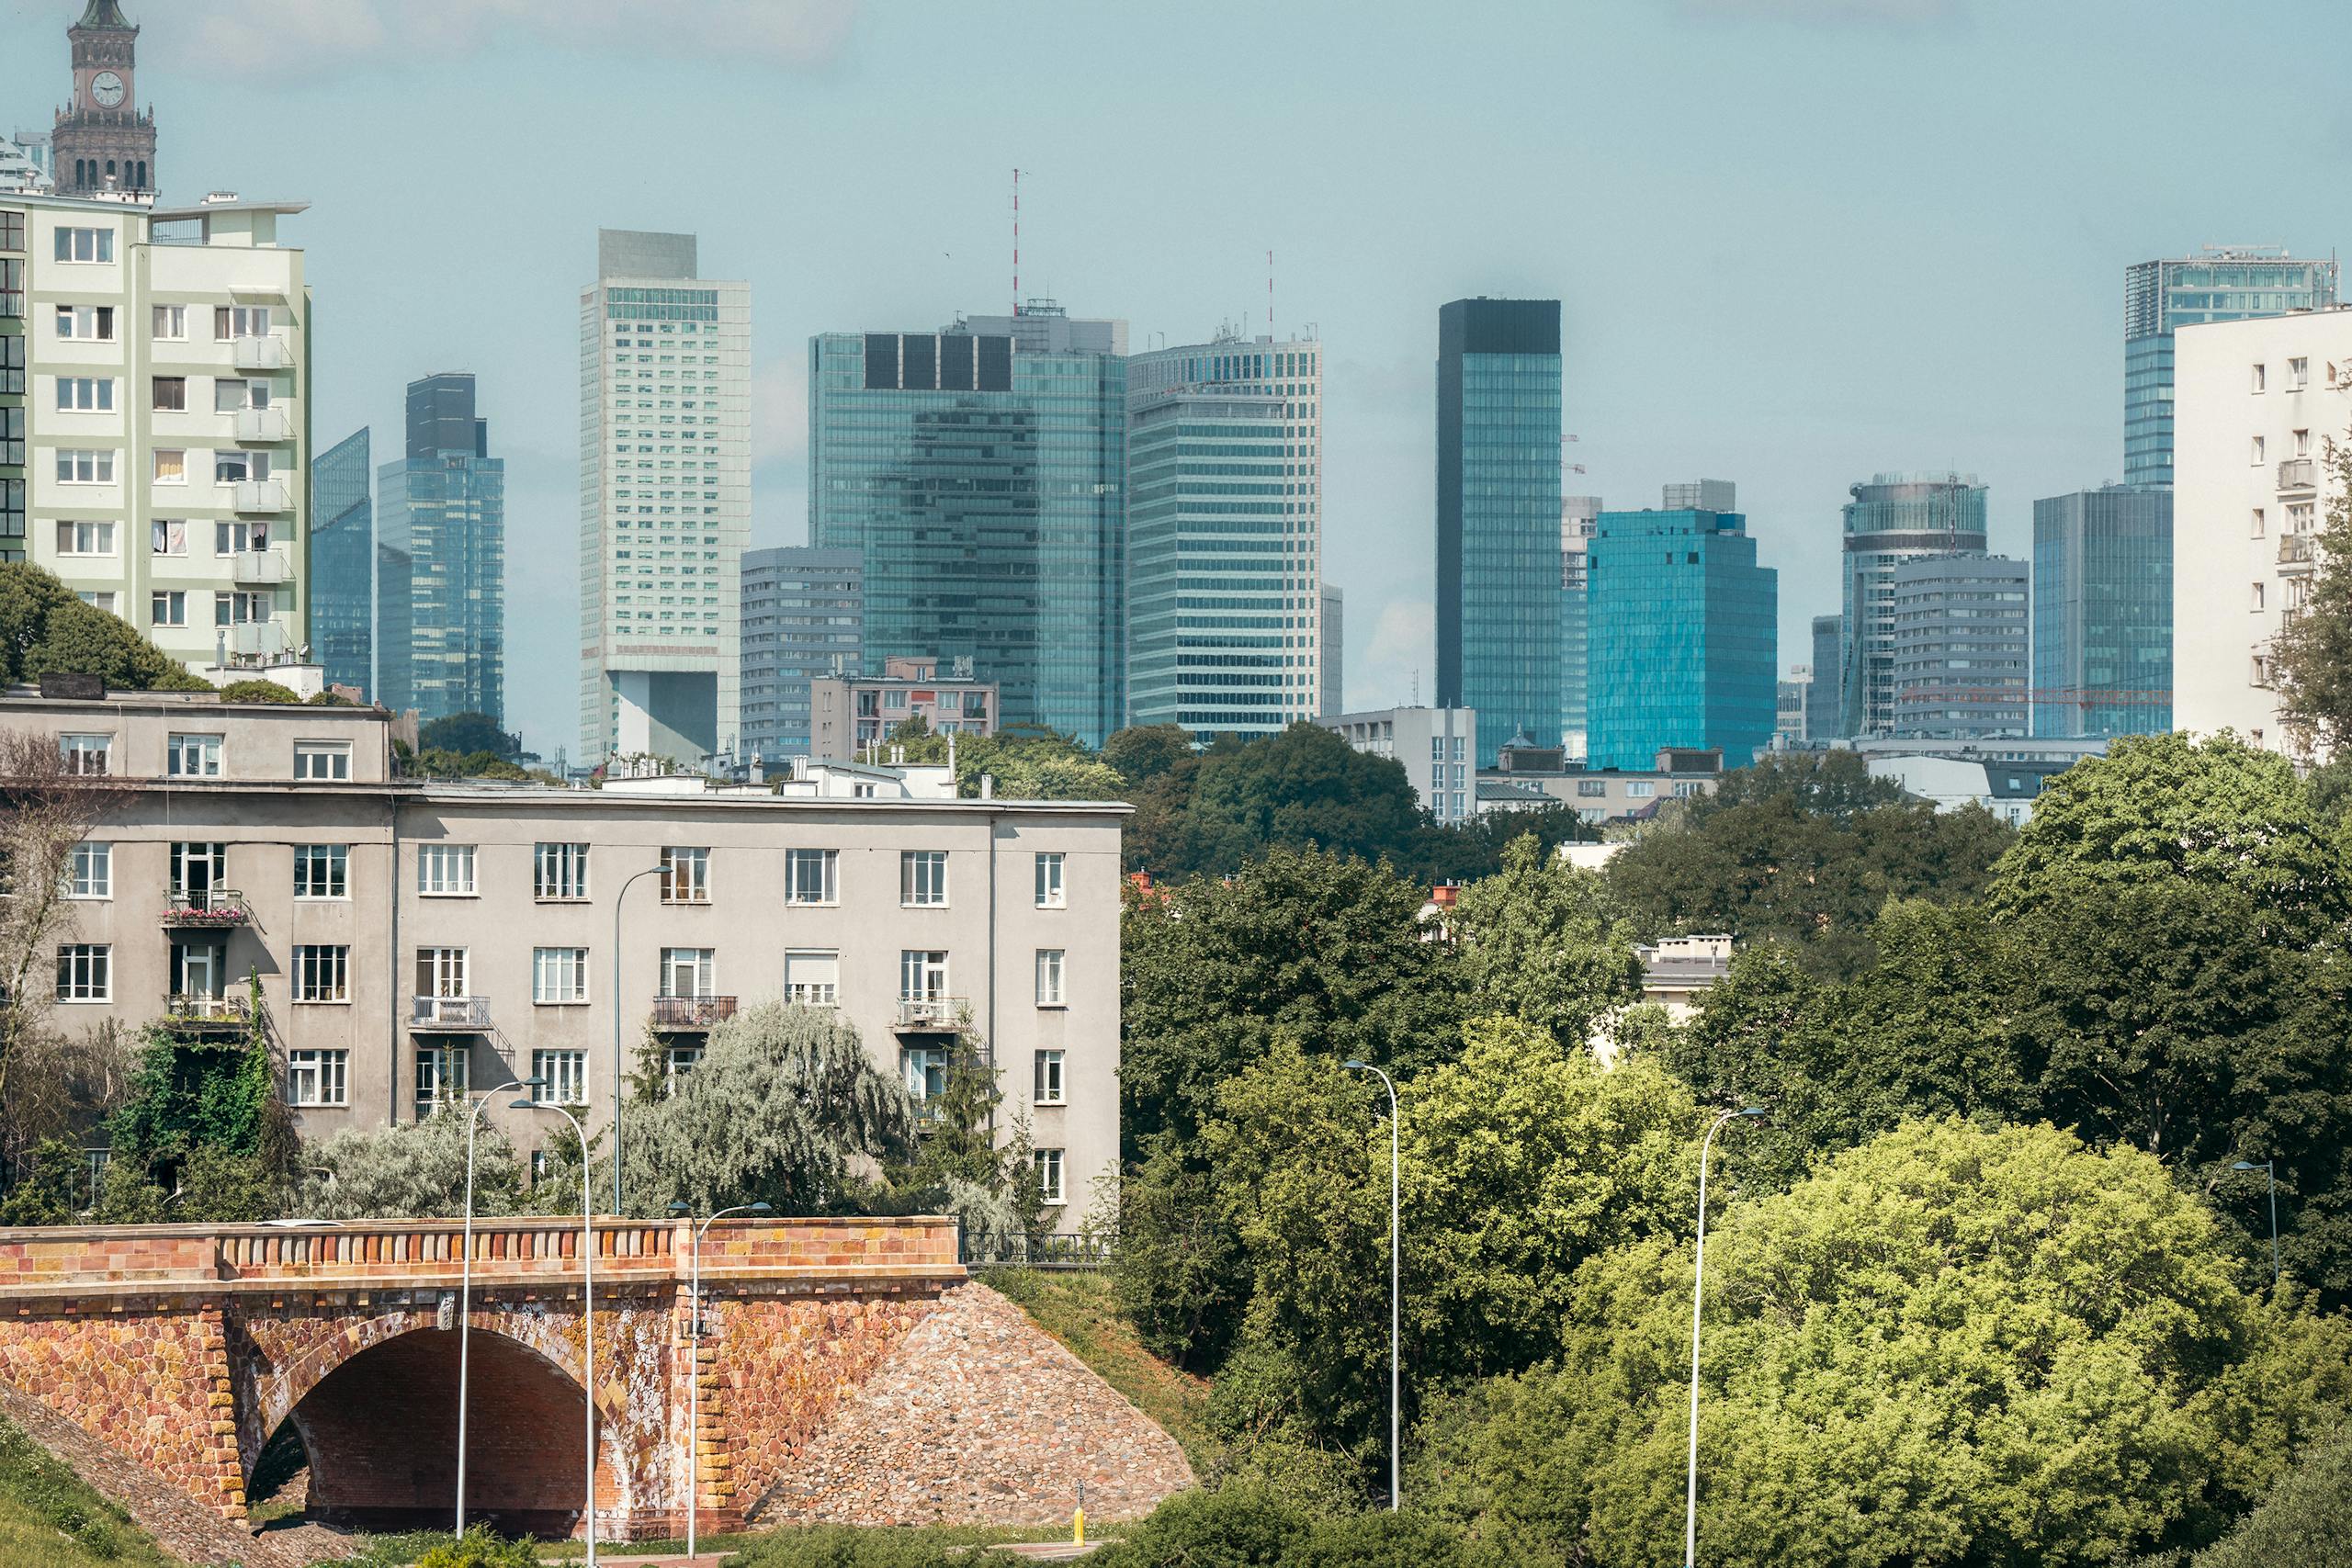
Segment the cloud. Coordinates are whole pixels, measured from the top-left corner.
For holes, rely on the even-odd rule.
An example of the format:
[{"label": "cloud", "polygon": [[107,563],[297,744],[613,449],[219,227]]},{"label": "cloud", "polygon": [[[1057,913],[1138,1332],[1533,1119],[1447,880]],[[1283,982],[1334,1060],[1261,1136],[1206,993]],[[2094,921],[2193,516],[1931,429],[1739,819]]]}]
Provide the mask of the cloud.
[{"label": "cloud", "polygon": [[1966,14],[1971,0],[1679,0],[1679,8],[1687,15],[1701,18],[1796,23],[1811,25],[1923,27],[1958,21]]},{"label": "cloud", "polygon": [[787,357],[770,361],[753,373],[750,391],[750,435],[752,462],[756,467],[777,461],[793,461],[806,458],[808,442],[807,362]]},{"label": "cloud", "polygon": [[397,66],[466,58],[501,41],[577,51],[739,60],[787,70],[813,70],[828,65],[847,48],[859,0],[220,0],[201,8],[159,11],[155,29],[188,64],[242,76],[296,71],[313,76],[359,65]]},{"label": "cloud", "polygon": [[[1343,626],[1343,637],[1353,646],[1344,650],[1346,702],[1351,710],[1408,704],[1417,694],[1424,705],[1435,701],[1435,613],[1432,600],[1392,599],[1381,606],[1366,635]],[[1355,595],[1351,593],[1350,612],[1356,611]]]}]

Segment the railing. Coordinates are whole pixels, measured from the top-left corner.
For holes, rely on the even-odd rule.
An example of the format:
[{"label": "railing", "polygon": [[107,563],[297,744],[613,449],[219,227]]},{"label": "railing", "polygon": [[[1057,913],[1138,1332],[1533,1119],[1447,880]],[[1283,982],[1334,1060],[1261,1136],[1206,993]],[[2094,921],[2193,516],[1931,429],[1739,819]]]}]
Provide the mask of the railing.
[{"label": "railing", "polygon": [[178,1025],[243,1027],[250,1018],[250,998],[243,994],[214,995],[199,994],[172,994],[165,998],[164,1017],[168,1023]]},{"label": "railing", "polygon": [[2280,537],[2277,560],[2281,565],[2315,562],[2315,537],[2309,535],[2290,535]]},{"label": "railing", "polygon": [[966,998],[942,996],[901,998],[898,1002],[894,1024],[896,1030],[924,1032],[955,1031],[968,1010]]},{"label": "railing", "polygon": [[242,443],[275,443],[289,439],[290,423],[283,412],[275,408],[240,410],[233,412],[234,438]]},{"label": "railing", "polygon": [[232,355],[235,367],[242,371],[271,371],[289,367],[290,356],[285,341],[277,336],[239,336],[233,342]]},{"label": "railing", "polygon": [[730,996],[674,997],[663,995],[654,999],[652,1020],[654,1028],[675,1030],[705,1030],[737,1015],[738,998]]},{"label": "railing", "polygon": [[253,549],[237,552],[232,558],[232,579],[236,583],[255,586],[278,586],[290,580],[290,568],[285,553],[270,549]]},{"label": "railing", "polygon": [[1084,1269],[1106,1268],[1116,1259],[1116,1237],[1108,1235],[1050,1234],[978,1239],[963,1233],[958,1237],[960,1261],[974,1267],[1007,1266],[1048,1269]]},{"label": "railing", "polygon": [[2304,490],[2316,488],[2316,471],[2314,459],[2307,457],[2281,460],[2278,466],[2277,486],[2279,491]]},{"label": "railing", "polygon": [[276,622],[266,620],[238,624],[231,627],[230,647],[233,655],[248,659],[264,659],[288,651],[288,645],[284,628]]},{"label": "railing", "polygon": [[286,485],[273,479],[243,479],[232,481],[233,509],[240,513],[282,513],[288,510],[289,502]]},{"label": "railing", "polygon": [[491,1028],[490,998],[478,996],[413,996],[412,1028],[479,1032]]},{"label": "railing", "polygon": [[251,914],[243,894],[239,890],[219,886],[195,891],[171,889],[161,919],[165,927],[233,927],[247,924]]}]

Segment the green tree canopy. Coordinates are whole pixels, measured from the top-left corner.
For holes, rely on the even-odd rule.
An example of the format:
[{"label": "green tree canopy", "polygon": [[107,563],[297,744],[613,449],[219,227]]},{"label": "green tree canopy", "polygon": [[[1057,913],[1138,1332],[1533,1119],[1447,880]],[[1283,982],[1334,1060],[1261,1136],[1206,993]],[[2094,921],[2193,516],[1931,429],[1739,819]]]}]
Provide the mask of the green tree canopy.
[{"label": "green tree canopy", "polygon": [[1569,865],[1531,836],[1521,836],[1506,849],[1502,871],[1462,888],[1449,923],[1456,945],[1468,1012],[1514,1016],[1571,1046],[1589,1043],[1595,1026],[1611,1014],[1640,999],[1642,975],[1630,928],[1615,918],[1605,885],[1599,875]]},{"label": "green tree canopy", "polygon": [[1245,743],[1227,738],[1193,759],[1160,773],[1138,802],[1138,813],[1131,826],[1130,863],[1162,877],[1230,874],[1273,848],[1318,848],[1375,861],[1410,849],[1423,823],[1422,813],[1401,762],[1354,750],[1337,733],[1301,720],[1277,735]]},{"label": "green tree canopy", "polygon": [[265,679],[254,678],[232,682],[220,689],[220,701],[227,703],[256,703],[277,705],[300,705],[302,700],[297,693],[278,682]]},{"label": "green tree canopy", "polygon": [[[460,1216],[464,1212],[468,1154],[466,1109],[455,1106],[412,1122],[341,1130],[306,1151],[309,1169],[297,1199],[296,1211],[306,1217],[326,1220],[398,1219]],[[522,1171],[514,1145],[490,1115],[484,1113],[474,1134],[473,1208],[476,1215],[504,1215],[526,1211]]]},{"label": "green tree canopy", "polygon": [[136,633],[121,618],[85,604],[53,575],[40,568],[18,562],[0,564],[0,679],[11,683],[32,682],[45,672],[70,672],[99,675],[111,689],[209,691],[209,685]]},{"label": "green tree canopy", "polygon": [[483,713],[472,712],[445,716],[421,726],[417,743],[421,751],[447,751],[462,757],[484,751],[497,758],[511,760],[522,750],[519,736],[503,731],[493,718]]}]

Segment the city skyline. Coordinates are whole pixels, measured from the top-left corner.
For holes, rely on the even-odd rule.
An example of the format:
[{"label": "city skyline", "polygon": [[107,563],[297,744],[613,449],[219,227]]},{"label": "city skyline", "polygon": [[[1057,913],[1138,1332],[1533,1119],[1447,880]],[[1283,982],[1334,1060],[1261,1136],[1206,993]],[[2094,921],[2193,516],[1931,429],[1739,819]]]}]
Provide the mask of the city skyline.
[{"label": "city skyline", "polygon": [[[2154,30],[2143,9],[1926,3],[1690,4],[1637,9],[1487,7],[1490,52],[1436,50],[1445,22],[1396,7],[1337,34],[1312,10],[1159,17],[1038,6],[1031,28],[859,6],[729,8],[774,19],[743,38],[684,27],[639,59],[614,17],[558,41],[531,22],[326,28],[308,7],[127,8],[142,30],[138,92],[165,127],[167,200],[217,187],[315,201],[302,227],[320,296],[317,430],[394,429],[401,386],[447,363],[469,363],[521,405],[503,419],[516,602],[573,602],[576,567],[576,291],[597,226],[699,231],[709,274],[753,284],[753,546],[805,541],[805,342],[818,329],[926,323],[1011,294],[1009,170],[1023,167],[1022,290],[1133,323],[1136,347],[1205,337],[1223,319],[1262,331],[1272,248],[1278,333],[1316,323],[1331,344],[1324,575],[1351,597],[1346,685],[1355,708],[1435,692],[1430,454],[1436,305],[1476,292],[1564,299],[1571,491],[1636,498],[1690,470],[1736,474],[1762,558],[1781,570],[1782,664],[1836,598],[1837,509],[1859,474],[1954,467],[1990,485],[1992,549],[2025,553],[2034,501],[2121,478],[2120,290],[2127,266],[2214,243],[2278,243],[2318,256],[2335,242],[2301,198],[2352,152],[2342,123],[2252,163],[2199,145],[2155,163],[2144,152],[2183,99],[2214,109],[2320,98],[2316,62],[2344,18],[2315,17],[2312,49],[2286,61],[2186,6]],[[1245,29],[1261,48],[1305,60],[1295,93],[1317,179],[1252,193],[1228,177],[1263,154],[1249,116],[1204,112],[1204,135],[1097,147],[1069,129],[1180,81],[1210,110],[1239,107],[1218,65]],[[716,208],[655,170],[680,91],[756,144],[803,147],[775,202]],[[66,94],[68,4],[7,0],[0,21],[38,46],[0,62],[11,124],[37,130]],[[578,649],[534,637],[510,649],[511,704],[536,750],[571,744]],[[1046,104],[1015,104],[951,61],[1011,60],[1039,34],[1121,68],[1071,79]],[[577,148],[552,179],[479,178],[483,145]],[[847,238],[818,215],[878,191],[893,196],[881,228]],[[429,200],[437,234],[474,236],[423,258],[387,226]],[[1638,110],[1666,61],[1694,107],[1672,128]],[[254,137],[256,110],[331,128],[311,138]],[[833,129],[852,101],[890,129],[858,142]],[[2020,183],[2014,170],[2056,147],[2074,175]],[[561,69],[514,80],[516,51],[544,48]]]}]

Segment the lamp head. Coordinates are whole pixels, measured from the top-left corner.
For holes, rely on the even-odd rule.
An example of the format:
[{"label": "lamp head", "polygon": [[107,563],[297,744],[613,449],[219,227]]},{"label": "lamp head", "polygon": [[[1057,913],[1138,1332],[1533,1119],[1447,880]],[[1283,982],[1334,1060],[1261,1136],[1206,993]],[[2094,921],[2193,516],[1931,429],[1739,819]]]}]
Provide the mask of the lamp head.
[{"label": "lamp head", "polygon": [[669,1213],[675,1214],[684,1214],[690,1213],[690,1205],[683,1201],[674,1201],[667,1206]]},{"label": "lamp head", "polygon": [[1738,1110],[1736,1113],[1738,1117],[1757,1118],[1767,1117],[1770,1112],[1769,1107],[1748,1107]]},{"label": "lamp head", "polygon": [[530,1089],[544,1087],[547,1081],[545,1077],[535,1075],[519,1080],[516,1087]]},{"label": "lamp head", "polygon": [[2231,1168],[2233,1171],[2245,1172],[2264,1168],[2263,1165],[2253,1162],[2240,1160],[2233,1163]]},{"label": "lamp head", "polygon": [[1344,1068],[1355,1070],[1366,1070],[1370,1065],[1361,1059],[1349,1059],[1342,1064]]},{"label": "lamp head", "polygon": [[539,1108],[537,1102],[529,1099],[526,1098],[513,1100],[509,1102],[509,1109],[515,1110],[535,1110]]},{"label": "lamp head", "polygon": [[773,1213],[773,1208],[771,1204],[763,1201],[759,1201],[748,1205],[748,1212],[758,1213]]}]

